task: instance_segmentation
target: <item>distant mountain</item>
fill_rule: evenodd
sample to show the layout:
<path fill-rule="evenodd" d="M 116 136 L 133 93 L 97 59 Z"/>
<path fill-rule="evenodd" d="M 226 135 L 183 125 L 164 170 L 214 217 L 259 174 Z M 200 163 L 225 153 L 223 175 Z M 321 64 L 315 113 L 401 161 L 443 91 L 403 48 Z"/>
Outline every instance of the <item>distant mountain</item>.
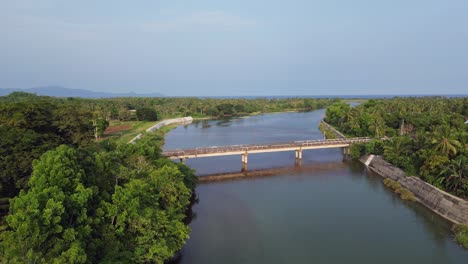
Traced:
<path fill-rule="evenodd" d="M 4 96 L 16 91 L 20 91 L 29 93 L 33 93 L 38 95 L 58 97 L 70 97 L 93 98 L 103 98 L 126 97 L 160 97 L 164 95 L 159 93 L 138 94 L 133 92 L 127 93 L 118 93 L 98 92 L 82 89 L 74 89 L 57 86 L 46 86 L 44 87 L 37 87 L 25 89 L 0 89 L 0 96 Z"/>

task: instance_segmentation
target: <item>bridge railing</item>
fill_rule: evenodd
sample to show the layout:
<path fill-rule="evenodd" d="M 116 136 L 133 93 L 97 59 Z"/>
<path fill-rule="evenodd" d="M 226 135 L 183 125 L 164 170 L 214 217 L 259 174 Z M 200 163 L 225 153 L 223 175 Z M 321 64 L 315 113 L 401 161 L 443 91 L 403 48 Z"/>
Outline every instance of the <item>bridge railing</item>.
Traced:
<path fill-rule="evenodd" d="M 221 146 L 201 147 L 190 149 L 179 149 L 162 152 L 166 156 L 179 156 L 190 155 L 218 153 L 228 152 L 243 151 L 247 151 L 267 149 L 278 149 L 295 147 L 299 148 L 301 147 L 316 146 L 334 144 L 340 144 L 352 143 L 367 142 L 372 139 L 368 137 L 359 137 L 357 138 L 339 139 L 317 140 L 309 140 L 289 142 L 282 143 L 268 144 L 251 144 L 241 145 Z"/>

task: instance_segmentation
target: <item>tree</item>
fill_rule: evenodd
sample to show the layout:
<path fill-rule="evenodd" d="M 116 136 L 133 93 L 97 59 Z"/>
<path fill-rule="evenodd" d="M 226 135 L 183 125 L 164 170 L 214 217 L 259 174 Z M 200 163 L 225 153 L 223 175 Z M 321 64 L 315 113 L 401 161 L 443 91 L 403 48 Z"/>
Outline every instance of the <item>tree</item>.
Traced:
<path fill-rule="evenodd" d="M 434 145 L 436 151 L 443 155 L 444 155 L 448 156 L 457 154 L 457 148 L 461 148 L 462 146 L 460 142 L 456 140 L 451 138 L 451 131 L 449 126 L 441 126 L 436 129 L 432 135 L 433 137 L 432 142 Z"/>
<path fill-rule="evenodd" d="M 112 203 L 107 203 L 107 211 L 112 221 L 115 238 L 120 246 L 118 255 L 114 255 L 115 249 L 111 250 L 112 254 L 107 254 L 106 259 L 112 262 L 117 260 L 134 263 L 144 263 L 151 262 L 162 263 L 173 256 L 174 252 L 181 249 L 188 236 L 189 228 L 183 224 L 184 211 L 189 202 L 191 192 L 181 181 L 183 175 L 174 167 L 164 167 L 153 171 L 148 179 L 132 179 L 123 186 L 117 186 L 112 198 Z"/>
<path fill-rule="evenodd" d="M 326 111 L 326 121 L 330 123 L 339 127 L 341 127 L 345 119 L 347 113 L 351 108 L 349 105 L 343 102 L 336 102 L 329 106 Z"/>
<path fill-rule="evenodd" d="M 40 157 L 41 154 L 49 149 L 53 148 L 60 144 L 60 138 L 54 135 L 46 134 L 41 134 L 29 129 L 24 129 L 0 125 L 0 158 L 0 185 L 0 196 L 5 197 L 14 197 L 19 191 L 19 189 L 25 188 L 32 171 L 32 161 Z"/>
<path fill-rule="evenodd" d="M 138 120 L 143 121 L 155 121 L 159 119 L 155 110 L 151 108 L 141 108 L 136 111 L 137 116 Z"/>
<path fill-rule="evenodd" d="M 6 260 L 15 263 L 86 263 L 85 240 L 90 236 L 92 221 L 90 217 L 91 212 L 87 210 L 94 193 L 93 189 L 85 186 L 83 182 L 84 172 L 78 162 L 77 152 L 73 149 L 62 145 L 55 150 L 48 152 L 42 156 L 40 160 L 34 163 L 34 170 L 29 183 L 30 188 L 27 192 L 23 191 L 11 201 L 10 214 L 6 219 L 8 224 L 12 231 L 6 231 L 3 244 L 5 248 L 4 256 Z"/>

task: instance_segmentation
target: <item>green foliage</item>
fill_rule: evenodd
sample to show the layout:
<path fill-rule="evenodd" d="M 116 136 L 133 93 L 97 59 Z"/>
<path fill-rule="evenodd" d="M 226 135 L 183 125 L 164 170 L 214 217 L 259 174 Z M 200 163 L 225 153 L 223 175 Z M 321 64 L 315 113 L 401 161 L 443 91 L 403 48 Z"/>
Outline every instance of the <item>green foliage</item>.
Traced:
<path fill-rule="evenodd" d="M 468 225 L 455 225 L 453 229 L 455 233 L 455 237 L 456 241 L 466 248 L 468 249 Z"/>
<path fill-rule="evenodd" d="M 394 190 L 402 187 L 401 186 L 397 181 L 396 181 L 389 178 L 387 178 L 383 180 L 384 185 Z"/>
<path fill-rule="evenodd" d="M 326 139 L 336 139 L 337 137 L 335 133 L 327 128 L 323 123 L 320 123 L 319 126 L 320 131 L 323 133 Z"/>
<path fill-rule="evenodd" d="M 158 117 L 156 112 L 154 109 L 147 107 L 143 108 L 139 108 L 136 113 L 138 120 L 143 121 L 157 121 L 158 119 Z"/>
<path fill-rule="evenodd" d="M 93 138 L 93 129 L 91 119 L 91 111 L 85 106 L 73 101 L 68 101 L 20 93 L 15 93 L 5 98 L 9 99 L 0 105 L 0 148 L 0 188 L 0 197 L 12 197 L 18 194 L 19 190 L 25 188 L 32 171 L 32 161 L 46 151 L 54 148 L 61 144 L 84 145 L 88 144 Z"/>
<path fill-rule="evenodd" d="M 30 189 L 26 192 L 22 191 L 19 196 L 11 200 L 10 214 L 6 219 L 8 224 L 12 231 L 5 232 L 4 242 L 5 250 L 4 255 L 6 259 L 16 263 L 86 263 L 85 244 L 91 233 L 91 225 L 93 221 L 90 217 L 90 213 L 87 209 L 92 198 L 95 193 L 92 188 L 86 187 L 83 183 L 84 172 L 78 164 L 77 153 L 74 149 L 64 146 L 60 146 L 56 150 L 45 153 L 38 162 L 34 162 L 34 171 L 29 182 Z"/>
<path fill-rule="evenodd" d="M 392 138 L 378 144 L 379 140 L 370 142 L 366 146 L 366 153 L 383 154 L 387 161 L 405 170 L 408 174 L 421 176 L 424 180 L 438 187 L 461 197 L 468 197 L 468 179 L 466 166 L 468 141 L 468 125 L 464 125 L 468 103 L 468 98 L 424 97 L 422 98 L 397 98 L 382 100 L 370 100 L 363 104 L 349 109 L 341 103 L 334 104 L 327 109 L 327 119 L 331 125 L 337 127 L 340 131 L 352 136 L 370 136 L 380 139 L 386 136 Z"/>
<path fill-rule="evenodd" d="M 350 155 L 352 159 L 358 159 L 362 157 L 363 154 L 364 156 L 365 150 L 365 145 L 360 143 L 354 143 L 352 144 L 351 144 L 349 148 L 350 148 Z"/>
<path fill-rule="evenodd" d="M 416 201 L 416 199 L 413 193 L 407 189 L 401 186 L 400 183 L 389 178 L 385 178 L 383 182 L 385 186 L 389 187 L 391 189 L 396 193 L 400 195 L 400 196 L 403 200 Z"/>
<path fill-rule="evenodd" d="M 384 151 L 384 143 L 382 140 L 378 140 L 374 139 L 372 140 L 366 144 L 365 145 L 365 153 L 367 154 L 382 155 Z"/>
<path fill-rule="evenodd" d="M 347 103 L 341 102 L 336 102 L 329 106 L 326 111 L 326 121 L 334 125 L 341 126 L 345 120 L 346 114 L 350 111 L 351 107 Z"/>
<path fill-rule="evenodd" d="M 0 253 L 7 263 L 95 263 L 99 262 L 144 263 L 162 263 L 173 256 L 176 251 L 180 250 L 188 237 L 189 229 L 184 223 L 185 213 L 189 205 L 196 179 L 192 170 L 181 164 L 174 163 L 160 156 L 161 134 L 147 134 L 135 144 L 126 144 L 118 145 L 111 142 L 103 142 L 78 149 L 63 145 L 42 155 L 40 159 L 34 163 L 34 168 L 27 191 L 23 191 L 11 201 L 11 210 L 7 218 L 8 230 L 2 233 L 0 245 Z"/>

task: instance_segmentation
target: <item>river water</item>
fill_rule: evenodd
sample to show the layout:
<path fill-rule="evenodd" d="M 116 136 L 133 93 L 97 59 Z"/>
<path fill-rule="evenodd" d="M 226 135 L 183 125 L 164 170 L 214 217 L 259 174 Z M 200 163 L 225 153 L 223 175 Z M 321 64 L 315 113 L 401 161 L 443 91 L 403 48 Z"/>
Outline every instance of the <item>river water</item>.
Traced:
<path fill-rule="evenodd" d="M 193 206 L 194 217 L 190 225 L 192 230 L 190 238 L 181 252 L 178 263 L 200 264 L 221 263 L 378 263 L 468 263 L 468 252 L 454 242 L 450 224 L 417 203 L 404 201 L 383 186 L 381 177 L 370 172 L 360 163 L 344 161 L 339 148 L 303 151 L 302 169 L 294 169 L 294 152 L 286 152 L 249 155 L 249 170 L 290 167 L 291 171 L 268 177 L 248 178 L 201 184 L 195 189 L 200 201 Z M 205 120 L 178 127 L 166 135 L 165 149 L 242 144 L 283 142 L 324 138 L 317 127 L 325 111 L 320 110 L 306 113 L 289 113 L 271 114 L 225 120 Z M 199 175 L 228 172 L 238 172 L 241 168 L 241 156 L 188 159 L 186 164 L 196 169 Z"/>

